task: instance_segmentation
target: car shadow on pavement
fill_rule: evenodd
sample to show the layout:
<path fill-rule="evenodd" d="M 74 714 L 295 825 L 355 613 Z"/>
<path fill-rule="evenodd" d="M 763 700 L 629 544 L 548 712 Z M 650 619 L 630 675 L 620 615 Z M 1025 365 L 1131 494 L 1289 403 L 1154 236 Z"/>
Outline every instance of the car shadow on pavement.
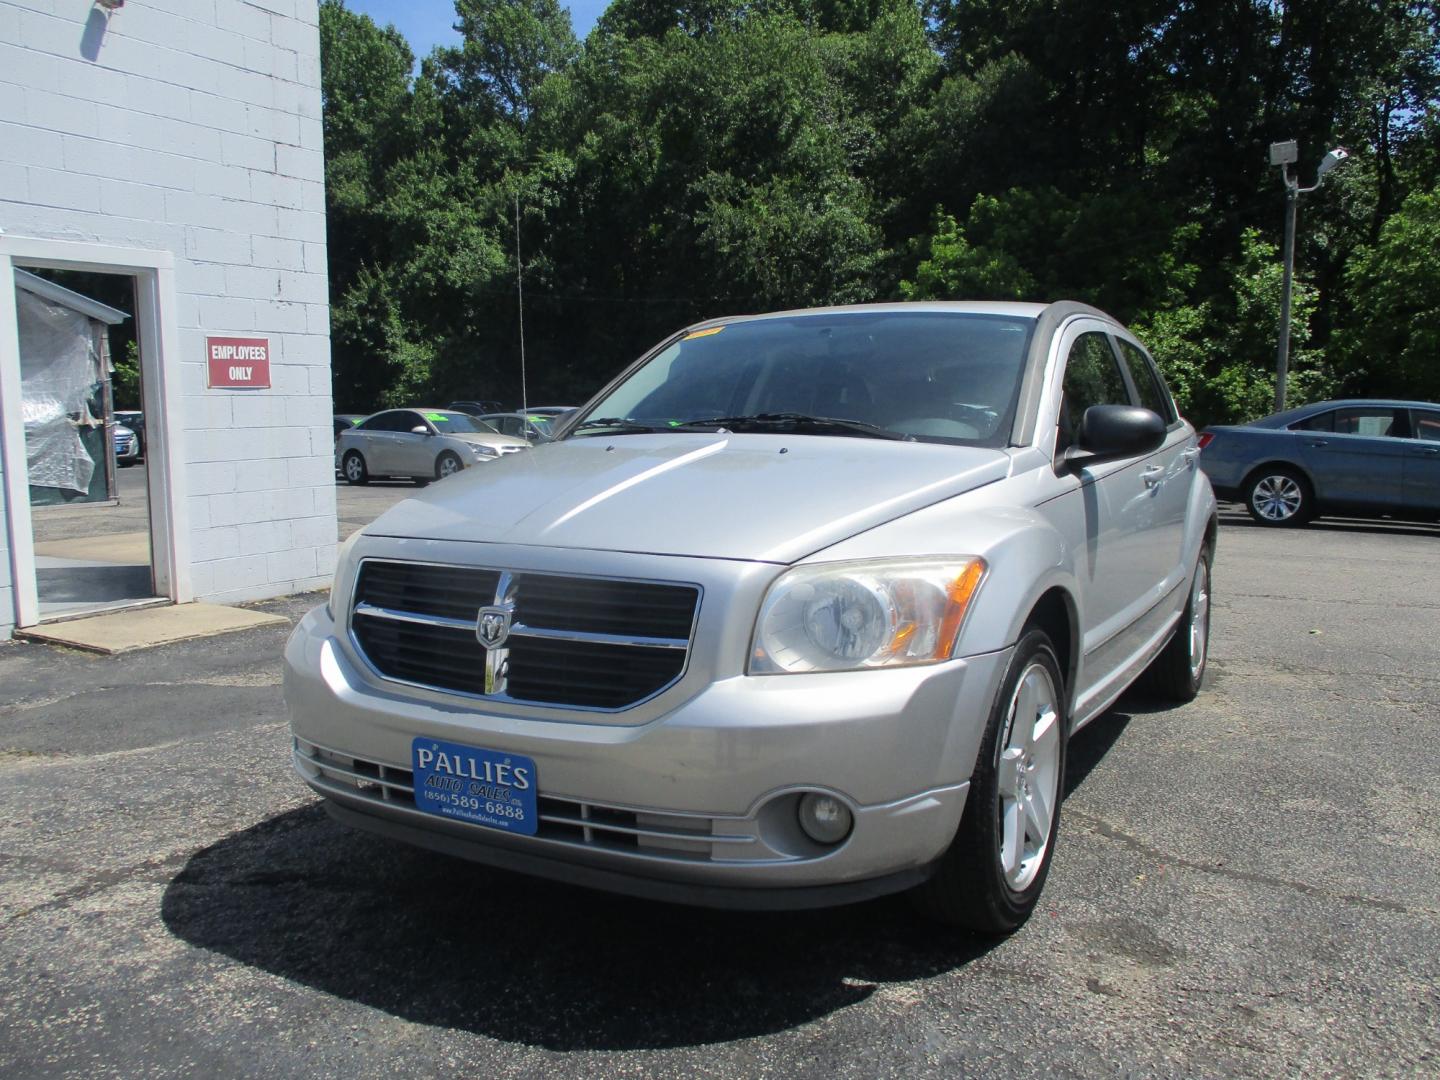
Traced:
<path fill-rule="evenodd" d="M 1332 517 L 1317 518 L 1289 531 L 1346 534 L 1398 535 L 1433 537 L 1437 535 L 1437 524 L 1433 522 L 1382 518 L 1371 519 Z M 1227 507 L 1220 510 L 1219 521 L 1223 526 L 1250 529 L 1283 531 L 1275 526 L 1263 525 L 1251 518 L 1243 508 Z"/>
<path fill-rule="evenodd" d="M 901 896 L 815 912 L 761 913 L 720 912 L 630 899 L 502 872 L 353 832 L 336 825 L 316 803 L 265 820 L 194 854 L 165 890 L 161 916 L 171 932 L 188 942 L 264 971 L 411 1021 L 554 1050 L 665 1048 L 734 1040 L 790 1029 L 866 999 L 885 983 L 934 977 L 981 956 L 996 944 L 924 922 Z"/>

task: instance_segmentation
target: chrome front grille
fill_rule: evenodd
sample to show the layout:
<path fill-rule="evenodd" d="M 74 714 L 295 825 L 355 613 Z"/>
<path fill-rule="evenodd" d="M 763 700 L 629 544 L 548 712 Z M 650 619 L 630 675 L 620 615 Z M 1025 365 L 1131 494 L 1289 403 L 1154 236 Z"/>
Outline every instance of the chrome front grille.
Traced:
<path fill-rule="evenodd" d="M 674 684 L 684 671 L 700 597 L 698 586 L 369 559 L 362 562 L 356 583 L 350 621 L 353 641 L 381 677 L 420 686 L 494 700 L 611 711 L 632 707 Z M 481 641 L 476 626 L 481 609 L 503 610 L 509 618 L 508 638 L 489 650 Z"/>
<path fill-rule="evenodd" d="M 755 836 L 740 831 L 720 832 L 730 820 L 702 815 L 644 811 L 549 794 L 538 794 L 539 821 L 535 839 L 582 847 L 692 861 L 732 860 L 759 851 Z M 355 758 L 296 737 L 293 741 L 293 759 L 303 775 L 323 790 L 334 790 L 378 804 L 393 805 L 420 815 L 413 796 L 413 774 L 410 770 Z M 494 831 L 474 825 L 481 833 Z"/>

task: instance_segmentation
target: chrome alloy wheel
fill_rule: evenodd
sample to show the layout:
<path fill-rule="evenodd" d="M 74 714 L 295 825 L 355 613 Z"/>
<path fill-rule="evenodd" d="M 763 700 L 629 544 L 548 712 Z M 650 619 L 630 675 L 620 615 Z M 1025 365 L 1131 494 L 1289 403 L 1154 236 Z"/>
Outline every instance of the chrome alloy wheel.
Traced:
<path fill-rule="evenodd" d="M 1207 658 L 1210 613 L 1209 570 L 1207 561 L 1202 551 L 1202 557 L 1198 560 L 1190 595 L 1189 662 L 1191 676 L 1197 685 L 1202 677 Z"/>
<path fill-rule="evenodd" d="M 344 471 L 347 480 L 353 483 L 358 481 L 364 474 L 364 463 L 358 454 L 352 453 L 347 455 L 344 460 Z"/>
<path fill-rule="evenodd" d="M 1061 723 L 1056 686 L 1044 664 L 1032 662 L 1018 681 L 1009 706 L 1004 748 L 1000 755 L 997 781 L 1001 835 L 1000 864 L 1008 887 L 1019 893 L 1028 887 L 1045 861 L 1059 793 Z"/>
<path fill-rule="evenodd" d="M 460 471 L 463 467 L 461 462 L 452 454 L 446 454 L 441 457 L 437 465 L 437 474 L 439 478 L 443 479 Z"/>
<path fill-rule="evenodd" d="M 1299 484 L 1291 477 L 1282 473 L 1264 477 L 1256 483 L 1251 496 L 1251 503 L 1257 513 L 1268 521 L 1283 522 L 1294 517 L 1300 510 L 1304 496 Z"/>

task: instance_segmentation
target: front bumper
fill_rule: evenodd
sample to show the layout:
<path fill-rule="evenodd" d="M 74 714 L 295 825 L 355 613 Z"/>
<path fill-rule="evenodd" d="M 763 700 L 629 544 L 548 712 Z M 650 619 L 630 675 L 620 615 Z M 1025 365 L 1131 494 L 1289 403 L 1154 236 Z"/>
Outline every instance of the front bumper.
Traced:
<path fill-rule="evenodd" d="M 1009 656 L 1007 650 L 926 667 L 817 675 L 715 678 L 695 689 L 684 683 L 654 700 L 643 723 L 626 723 L 582 713 L 559 719 L 553 709 L 501 713 L 484 702 L 387 684 L 352 655 L 353 646 L 323 608 L 302 619 L 285 649 L 285 696 L 291 712 L 295 768 L 341 821 L 477 861 L 622 892 L 738 908 L 815 906 L 864 898 L 917 884 L 948 846 L 960 821 L 980 739 Z M 519 836 L 422 812 L 414 804 L 410 777 L 411 741 L 422 736 L 533 757 L 538 771 L 541 827 L 536 836 Z M 839 844 L 824 848 L 805 837 L 794 817 L 801 792 L 827 791 L 846 801 L 855 819 L 851 834 Z"/>

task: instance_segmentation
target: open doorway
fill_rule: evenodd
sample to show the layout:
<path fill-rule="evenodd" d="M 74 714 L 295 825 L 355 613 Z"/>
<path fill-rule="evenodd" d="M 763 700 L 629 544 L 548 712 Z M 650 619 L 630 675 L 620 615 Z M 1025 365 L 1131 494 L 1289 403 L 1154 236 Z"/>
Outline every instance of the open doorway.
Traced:
<path fill-rule="evenodd" d="M 137 292 L 133 274 L 15 267 L 14 282 L 38 621 L 53 621 L 121 608 L 166 602 L 157 589 L 151 531 L 149 467 L 140 356 L 143 346 L 136 320 Z"/>

